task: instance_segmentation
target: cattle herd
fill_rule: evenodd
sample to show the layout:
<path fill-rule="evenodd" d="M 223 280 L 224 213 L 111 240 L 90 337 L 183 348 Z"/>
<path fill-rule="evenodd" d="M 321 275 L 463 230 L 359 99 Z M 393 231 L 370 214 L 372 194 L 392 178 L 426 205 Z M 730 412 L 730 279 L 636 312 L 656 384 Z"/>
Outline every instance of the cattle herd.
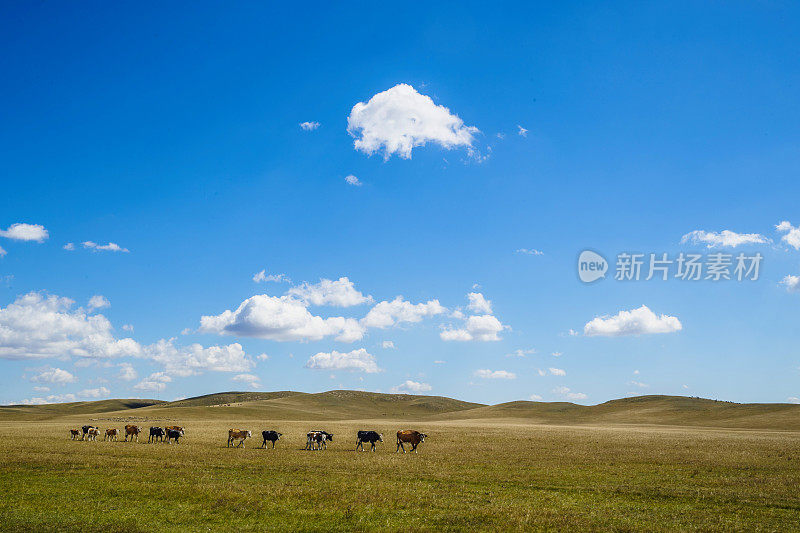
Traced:
<path fill-rule="evenodd" d="M 164 427 L 149 427 L 148 443 L 162 442 L 179 444 L 180 438 L 184 436 L 184 428 L 180 426 L 168 426 Z M 405 444 L 409 444 L 412 451 L 416 453 L 418 445 L 424 441 L 427 435 L 416 430 L 399 430 L 397 434 L 397 452 L 401 451 L 406 452 Z M 307 433 L 305 450 L 325 450 L 329 442 L 333 442 L 333 434 L 322 430 L 314 430 Z M 383 434 L 370 430 L 362 430 L 357 432 L 356 450 L 366 451 L 363 443 L 371 444 L 371 451 L 376 451 L 376 444 L 383 441 Z M 78 429 L 70 429 L 70 439 L 75 440 L 96 441 L 100 433 L 100 428 L 90 425 L 85 425 Z M 228 433 L 227 447 L 243 447 L 246 440 L 252 437 L 251 430 L 230 429 Z M 129 424 L 124 426 L 124 441 L 128 442 L 138 441 L 143 429 L 137 425 Z M 260 448 L 266 448 L 269 441 L 274 449 L 276 442 L 281 438 L 282 434 L 273 430 L 264 430 L 262 434 L 263 442 Z M 104 439 L 117 441 L 120 433 L 116 428 L 105 429 Z"/>

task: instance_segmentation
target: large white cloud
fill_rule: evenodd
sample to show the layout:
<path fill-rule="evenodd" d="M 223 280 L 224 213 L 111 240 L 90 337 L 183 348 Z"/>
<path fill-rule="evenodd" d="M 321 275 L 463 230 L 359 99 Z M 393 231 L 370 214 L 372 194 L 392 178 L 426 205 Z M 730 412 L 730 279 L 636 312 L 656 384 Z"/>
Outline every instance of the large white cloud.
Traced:
<path fill-rule="evenodd" d="M 453 329 L 446 329 L 440 333 L 441 339 L 447 341 L 497 341 L 501 340 L 498 334 L 506 327 L 493 315 L 485 314 L 487 315 L 476 315 L 468 317 L 463 328 Z"/>
<path fill-rule="evenodd" d="M 361 321 L 361 324 L 366 327 L 379 328 L 386 328 L 395 325 L 405 323 L 415 323 L 420 322 L 423 318 L 437 315 L 446 312 L 445 308 L 441 306 L 438 300 L 430 300 L 425 303 L 412 304 L 399 296 L 391 301 L 384 301 L 380 302 L 373 307 Z"/>
<path fill-rule="evenodd" d="M 235 311 L 227 310 L 218 315 L 201 316 L 200 332 L 235 335 L 281 341 L 318 340 L 328 336 L 335 336 L 336 340 L 347 342 L 353 342 L 362 338 L 365 330 L 354 318 L 335 317 L 325 318 L 311 314 L 306 307 L 305 303 L 290 296 L 275 297 L 267 295 L 255 295 L 241 303 Z"/>
<path fill-rule="evenodd" d="M 792 225 L 789 221 L 782 221 L 780 224 L 776 225 L 776 231 L 786 234 L 782 236 L 781 240 L 796 250 L 800 249 L 800 226 L 796 227 Z"/>
<path fill-rule="evenodd" d="M 0 237 L 23 241 L 31 241 L 42 242 L 49 237 L 49 233 L 42 225 L 38 225 L 23 223 L 14 223 L 6 230 L 0 230 Z"/>
<path fill-rule="evenodd" d="M 630 311 L 620 311 L 617 315 L 596 317 L 584 326 L 584 334 L 588 336 L 621 336 L 677 332 L 682 329 L 682 325 L 677 317 L 666 315 L 657 315 L 643 304 L 641 307 Z"/>
<path fill-rule="evenodd" d="M 288 295 L 293 296 L 302 301 L 308 304 L 317 306 L 328 305 L 342 307 L 349 307 L 373 301 L 371 296 L 365 296 L 355 288 L 354 283 L 350 281 L 347 277 L 341 277 L 337 280 L 321 279 L 319 283 L 311 284 L 305 282 L 301 285 L 292 288 L 287 291 Z"/>
<path fill-rule="evenodd" d="M 137 342 L 129 338 L 117 339 L 113 336 L 111 323 L 102 314 L 89 314 L 83 308 L 72 309 L 74 302 L 67 298 L 33 292 L 19 297 L 5 308 L 0 308 L 0 358 L 9 359 L 31 359 L 69 356 L 85 358 L 108 358 L 138 355 L 141 350 Z"/>
<path fill-rule="evenodd" d="M 240 344 L 236 343 L 228 345 L 204 347 L 197 343 L 186 346 L 176 346 L 173 339 L 162 339 L 155 343 L 144 347 L 144 356 L 163 365 L 167 374 L 177 376 L 188 376 L 198 374 L 204 371 L 233 372 L 245 372 L 253 368 L 255 364 L 251 357 L 247 355 Z"/>
<path fill-rule="evenodd" d="M 337 351 L 325 352 L 320 352 L 310 357 L 305 366 L 310 369 L 327 370 L 359 371 L 369 373 L 378 373 L 380 370 L 374 357 L 366 351 L 367 350 L 362 348 L 345 353 L 341 353 Z"/>
<path fill-rule="evenodd" d="M 444 106 L 436 105 L 430 97 L 420 94 L 409 84 L 399 84 L 375 95 L 367 102 L 359 102 L 352 109 L 348 119 L 348 132 L 355 137 L 355 148 L 370 155 L 383 149 L 386 160 L 394 154 L 404 158 L 410 158 L 413 147 L 423 146 L 429 142 L 438 144 L 444 148 L 449 149 L 456 147 L 471 147 L 478 129 L 474 127 L 466 126 L 460 118 L 452 113 Z"/>
<path fill-rule="evenodd" d="M 65 384 L 78 382 L 78 378 L 66 370 L 59 368 L 54 368 L 50 367 L 43 370 L 39 373 L 31 377 L 30 381 L 41 383 Z"/>
<path fill-rule="evenodd" d="M 396 393 L 403 392 L 410 392 L 415 393 L 424 392 L 428 392 L 432 390 L 432 386 L 430 384 L 422 382 L 418 382 L 411 380 L 407 380 L 398 386 L 392 387 L 391 391 Z"/>
<path fill-rule="evenodd" d="M 700 230 L 696 230 L 684 235 L 681 240 L 682 243 L 705 244 L 708 248 L 725 247 L 729 247 L 734 248 L 741 245 L 766 244 L 771 241 L 764 236 L 756 233 L 746 234 L 738 233 L 728 230 L 723 230 L 720 232 L 712 232 Z"/>

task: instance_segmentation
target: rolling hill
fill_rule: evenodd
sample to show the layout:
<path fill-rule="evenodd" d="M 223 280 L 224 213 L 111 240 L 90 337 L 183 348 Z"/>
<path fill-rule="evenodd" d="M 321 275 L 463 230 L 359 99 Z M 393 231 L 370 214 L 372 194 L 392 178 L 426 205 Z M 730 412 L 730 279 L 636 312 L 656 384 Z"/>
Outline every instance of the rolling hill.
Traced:
<path fill-rule="evenodd" d="M 153 400 L 109 400 L 33 406 L 0 406 L 0 420 L 36 420 L 83 416 L 94 413 L 133 419 L 216 419 L 331 420 L 400 419 L 438 421 L 495 421 L 514 420 L 525 423 L 565 425 L 657 425 L 755 429 L 800 430 L 800 405 L 786 404 L 744 404 L 678 396 L 642 396 L 613 400 L 596 405 L 586 406 L 565 402 L 542 402 L 518 401 L 492 405 L 477 404 L 439 396 L 376 393 L 345 390 L 336 390 L 320 393 L 308 393 L 289 391 L 263 392 L 223 392 L 168 402 Z"/>

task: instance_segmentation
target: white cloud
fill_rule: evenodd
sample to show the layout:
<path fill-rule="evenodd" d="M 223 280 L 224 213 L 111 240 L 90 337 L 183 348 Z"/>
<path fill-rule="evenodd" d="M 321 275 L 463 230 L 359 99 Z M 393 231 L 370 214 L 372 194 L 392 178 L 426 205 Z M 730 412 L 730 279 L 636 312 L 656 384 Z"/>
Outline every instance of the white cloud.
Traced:
<path fill-rule="evenodd" d="M 543 399 L 542 396 L 541 396 L 537 394 L 531 394 L 529 398 L 530 400 L 535 401 L 540 401 Z"/>
<path fill-rule="evenodd" d="M 553 392 L 560 395 L 565 398 L 569 400 L 581 400 L 589 398 L 586 394 L 577 392 L 572 392 L 570 388 L 563 386 L 553 389 Z"/>
<path fill-rule="evenodd" d="M 787 400 L 788 402 L 794 404 L 800 404 L 800 398 L 798 397 L 791 396 L 787 398 Z"/>
<path fill-rule="evenodd" d="M 86 241 L 81 244 L 84 248 L 93 250 L 94 251 L 103 251 L 120 252 L 127 253 L 130 251 L 126 248 L 122 248 L 117 244 L 112 242 L 102 245 L 96 243 L 92 241 Z"/>
<path fill-rule="evenodd" d="M 122 330 L 130 332 L 133 332 L 134 330 L 134 326 L 130 324 L 125 324 L 122 326 Z"/>
<path fill-rule="evenodd" d="M 359 102 L 352 109 L 348 119 L 348 131 L 355 139 L 354 145 L 356 149 L 370 155 L 383 149 L 386 160 L 395 154 L 403 158 L 410 159 L 413 147 L 424 146 L 429 142 L 438 144 L 445 149 L 460 147 L 471 148 L 477 128 L 464 125 L 463 121 L 443 106 L 435 104 L 431 98 L 417 92 L 411 85 L 399 84 L 392 88 L 374 95 L 367 103 Z"/>
<path fill-rule="evenodd" d="M 633 371 L 634 376 L 635 375 L 639 375 L 640 373 L 641 372 L 637 369 Z"/>
<path fill-rule="evenodd" d="M 360 322 L 366 327 L 384 328 L 398 324 L 407 323 L 419 323 L 423 318 L 437 315 L 446 312 L 445 308 L 441 306 L 438 300 L 430 300 L 425 303 L 412 304 L 399 296 L 391 301 L 382 301 L 374 306 Z"/>
<path fill-rule="evenodd" d="M 642 382 L 636 381 L 630 381 L 629 384 L 635 386 L 639 388 L 647 388 L 650 386 L 647 384 Z"/>
<path fill-rule="evenodd" d="M 173 339 L 162 339 L 157 342 L 144 348 L 144 353 L 146 357 L 163 365 L 167 374 L 179 376 L 188 376 L 197 374 L 203 371 L 232 372 L 247 372 L 255 366 L 255 362 L 244 351 L 241 345 L 237 343 L 228 345 L 204 347 L 197 343 L 186 346 L 176 346 Z"/>
<path fill-rule="evenodd" d="M 117 378 L 125 381 L 133 381 L 138 377 L 138 373 L 130 363 L 121 363 L 119 366 L 120 370 L 119 375 L 118 373 Z"/>
<path fill-rule="evenodd" d="M 567 334 L 569 335 L 567 336 L 579 336 L 580 334 L 581 333 L 573 329 L 569 329 Z"/>
<path fill-rule="evenodd" d="M 350 281 L 347 277 L 340 277 L 338 280 L 322 279 L 316 284 L 310 284 L 305 282 L 301 285 L 291 288 L 287 291 L 287 295 L 292 296 L 308 304 L 317 306 L 328 305 L 342 307 L 348 307 L 362 304 L 372 302 L 372 296 L 365 296 L 359 291 L 355 289 L 354 283 Z"/>
<path fill-rule="evenodd" d="M 529 255 L 536 256 L 544 255 L 544 252 L 541 251 L 536 249 L 519 248 L 515 252 L 519 254 Z"/>
<path fill-rule="evenodd" d="M 1 246 L 0 249 L 0 257 L 7 255 L 6 249 L 5 251 Z"/>
<path fill-rule="evenodd" d="M 436 360 L 435 359 L 434 364 L 439 364 L 439 365 L 447 363 L 445 362 L 447 361 L 440 360 Z"/>
<path fill-rule="evenodd" d="M 55 296 L 33 292 L 19 297 L 5 308 L 0 308 L 0 359 L 32 359 L 70 356 L 82 358 L 109 358 L 136 355 L 140 352 L 140 346 L 132 339 L 115 339 L 111 332 L 113 328 L 108 320 L 102 314 L 88 314 L 82 309 L 71 310 L 72 300 Z"/>
<path fill-rule="evenodd" d="M 258 361 L 259 360 L 265 361 L 269 359 L 269 356 L 265 353 L 263 353 L 257 356 Z"/>
<path fill-rule="evenodd" d="M 6 230 L 0 230 L 0 237 L 3 237 L 14 240 L 44 242 L 49 236 L 49 232 L 41 225 L 37 225 L 22 223 L 14 223 Z"/>
<path fill-rule="evenodd" d="M 320 127 L 320 123 L 311 121 L 312 122 L 306 121 L 308 122 L 303 122 L 298 125 L 304 130 L 307 131 L 311 131 L 315 130 Z"/>
<path fill-rule="evenodd" d="M 168 383 L 172 382 L 172 378 L 164 372 L 158 372 L 152 374 L 134 386 L 134 389 L 148 391 L 160 392 L 165 390 Z"/>
<path fill-rule="evenodd" d="M 472 292 L 468 294 L 469 303 L 467 307 L 470 311 L 477 313 L 492 314 L 492 309 L 491 302 L 484 297 L 482 293 Z"/>
<path fill-rule="evenodd" d="M 552 352 L 552 354 L 551 355 L 555 357 L 559 357 L 563 355 L 563 353 L 561 352 L 555 351 L 557 352 Z"/>
<path fill-rule="evenodd" d="M 565 370 L 557 368 L 551 367 L 548 369 L 551 375 L 560 376 L 565 376 L 566 374 Z"/>
<path fill-rule="evenodd" d="M 262 270 L 254 275 L 252 279 L 255 283 L 264 282 L 275 282 L 279 283 L 286 282 L 291 282 L 291 280 L 282 273 L 278 274 L 266 274 L 266 270 Z"/>
<path fill-rule="evenodd" d="M 518 125 L 518 135 L 522 136 L 523 137 L 527 137 L 528 132 L 529 130 L 525 128 L 520 125 Z"/>
<path fill-rule="evenodd" d="M 50 391 L 50 387 L 44 386 L 34 386 L 33 389 L 36 392 L 48 392 Z"/>
<path fill-rule="evenodd" d="M 486 314 L 467 317 L 465 328 L 457 329 L 446 329 L 440 333 L 441 339 L 447 341 L 498 341 L 502 339 L 497 334 L 506 328 L 495 316 Z"/>
<path fill-rule="evenodd" d="M 239 374 L 230 379 L 236 382 L 245 383 L 253 388 L 258 388 L 261 386 L 260 379 L 257 375 L 247 373 L 245 374 Z"/>
<path fill-rule="evenodd" d="M 588 336 L 620 336 L 665 333 L 672 333 L 682 330 L 682 325 L 678 319 L 679 318 L 662 314 L 658 316 L 643 304 L 640 308 L 629 311 L 620 311 L 617 315 L 596 317 L 584 326 L 584 334 Z"/>
<path fill-rule="evenodd" d="M 22 400 L 20 403 L 24 405 L 41 405 L 55 403 L 73 402 L 77 401 L 76 395 L 71 393 L 55 395 L 50 395 L 46 397 L 36 397 Z"/>
<path fill-rule="evenodd" d="M 796 250 L 800 249 L 800 226 L 794 227 L 789 221 L 782 221 L 780 224 L 776 225 L 776 231 L 787 234 L 782 236 L 781 240 Z"/>
<path fill-rule="evenodd" d="M 529 355 L 537 353 L 535 349 L 531 348 L 532 349 L 518 349 L 506 355 L 506 357 L 518 357 L 523 358 Z"/>
<path fill-rule="evenodd" d="M 74 244 L 75 243 L 69 242 L 62 247 L 64 250 L 71 251 L 75 250 L 76 248 Z"/>
<path fill-rule="evenodd" d="M 337 351 L 325 352 L 320 352 L 310 357 L 305 366 L 306 368 L 318 370 L 335 370 L 358 371 L 369 373 L 378 373 L 380 370 L 374 357 L 366 351 L 366 349 L 361 348 L 346 353 L 342 353 Z"/>
<path fill-rule="evenodd" d="M 383 341 L 381 345 L 383 349 L 395 349 L 395 345 L 394 345 L 393 341 Z"/>
<path fill-rule="evenodd" d="M 244 336 L 280 341 L 319 340 L 327 336 L 335 336 L 336 340 L 344 342 L 353 342 L 363 337 L 364 329 L 357 320 L 351 318 L 337 317 L 324 318 L 311 314 L 304 303 L 290 296 L 276 297 L 265 295 L 256 295 L 242 302 L 235 311 L 227 310 L 217 316 L 202 316 L 199 331 L 203 333 L 213 333 Z"/>
<path fill-rule="evenodd" d="M 391 392 L 397 393 L 402 392 L 410 392 L 415 393 L 432 391 L 431 385 L 427 383 L 413 381 L 411 380 L 406 380 L 405 382 L 399 385 L 392 387 Z"/>
<path fill-rule="evenodd" d="M 85 389 L 76 394 L 80 397 L 85 398 L 97 398 L 106 397 L 110 395 L 110 391 L 107 387 L 101 386 L 102 387 L 91 389 Z"/>
<path fill-rule="evenodd" d="M 354 186 L 361 186 L 364 184 L 354 175 L 350 174 L 345 177 L 345 180 L 347 184 Z"/>
<path fill-rule="evenodd" d="M 756 244 L 765 244 L 771 241 L 762 235 L 753 233 L 751 234 L 744 234 L 738 233 L 728 230 L 724 230 L 720 232 L 709 232 L 701 230 L 696 230 L 684 235 L 681 240 L 681 243 L 706 244 L 707 248 L 726 247 L 734 248 L 741 245 Z"/>
<path fill-rule="evenodd" d="M 78 382 L 77 377 L 65 370 L 58 368 L 47 368 L 36 375 L 30 378 L 31 381 L 39 383 L 65 384 Z"/>
<path fill-rule="evenodd" d="M 93 295 L 90 299 L 88 303 L 88 308 L 90 311 L 92 310 L 109 307 L 111 305 L 108 299 L 101 295 Z"/>
<path fill-rule="evenodd" d="M 547 374 L 547 372 L 545 370 L 541 369 L 537 369 L 537 372 L 539 376 L 546 376 Z"/>
<path fill-rule="evenodd" d="M 780 284 L 784 285 L 788 292 L 800 292 L 800 276 L 787 275 L 781 280 Z"/>
<path fill-rule="evenodd" d="M 516 374 L 509 372 L 505 370 L 497 370 L 493 371 L 488 369 L 480 369 L 475 371 L 474 376 L 484 379 L 516 379 Z"/>

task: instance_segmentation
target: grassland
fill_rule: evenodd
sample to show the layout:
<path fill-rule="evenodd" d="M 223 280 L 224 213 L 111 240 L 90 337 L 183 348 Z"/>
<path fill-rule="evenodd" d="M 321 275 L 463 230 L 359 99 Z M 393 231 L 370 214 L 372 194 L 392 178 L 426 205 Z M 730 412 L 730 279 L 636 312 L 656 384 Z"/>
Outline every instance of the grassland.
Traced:
<path fill-rule="evenodd" d="M 800 529 L 800 434 L 780 425 L 800 413 L 792 406 L 740 406 L 704 400 L 653 397 L 583 408 L 569 404 L 514 404 L 483 406 L 450 399 L 335 391 L 318 395 L 283 392 L 264 397 L 246 397 L 233 394 L 86 414 L 49 406 L 46 415 L 29 412 L 30 420 L 19 419 L 19 411 L 0 411 L 0 529 L 11 531 L 141 531 L 159 529 L 194 531 L 332 530 L 499 530 L 751 530 L 784 531 Z M 128 420 L 147 426 L 175 422 L 188 428 L 181 445 L 111 442 L 72 442 L 67 429 L 89 421 L 103 427 L 120 427 Z M 275 449 L 259 449 L 255 438 L 242 450 L 225 447 L 227 428 L 275 429 L 285 434 Z M 394 431 L 413 427 L 431 435 L 416 454 L 395 454 Z M 356 430 L 370 428 L 383 432 L 386 441 L 376 453 L 354 452 Z M 334 441 L 326 452 L 303 451 L 305 432 L 318 427 L 335 433 Z M 685 419 L 691 426 L 673 424 Z"/>

